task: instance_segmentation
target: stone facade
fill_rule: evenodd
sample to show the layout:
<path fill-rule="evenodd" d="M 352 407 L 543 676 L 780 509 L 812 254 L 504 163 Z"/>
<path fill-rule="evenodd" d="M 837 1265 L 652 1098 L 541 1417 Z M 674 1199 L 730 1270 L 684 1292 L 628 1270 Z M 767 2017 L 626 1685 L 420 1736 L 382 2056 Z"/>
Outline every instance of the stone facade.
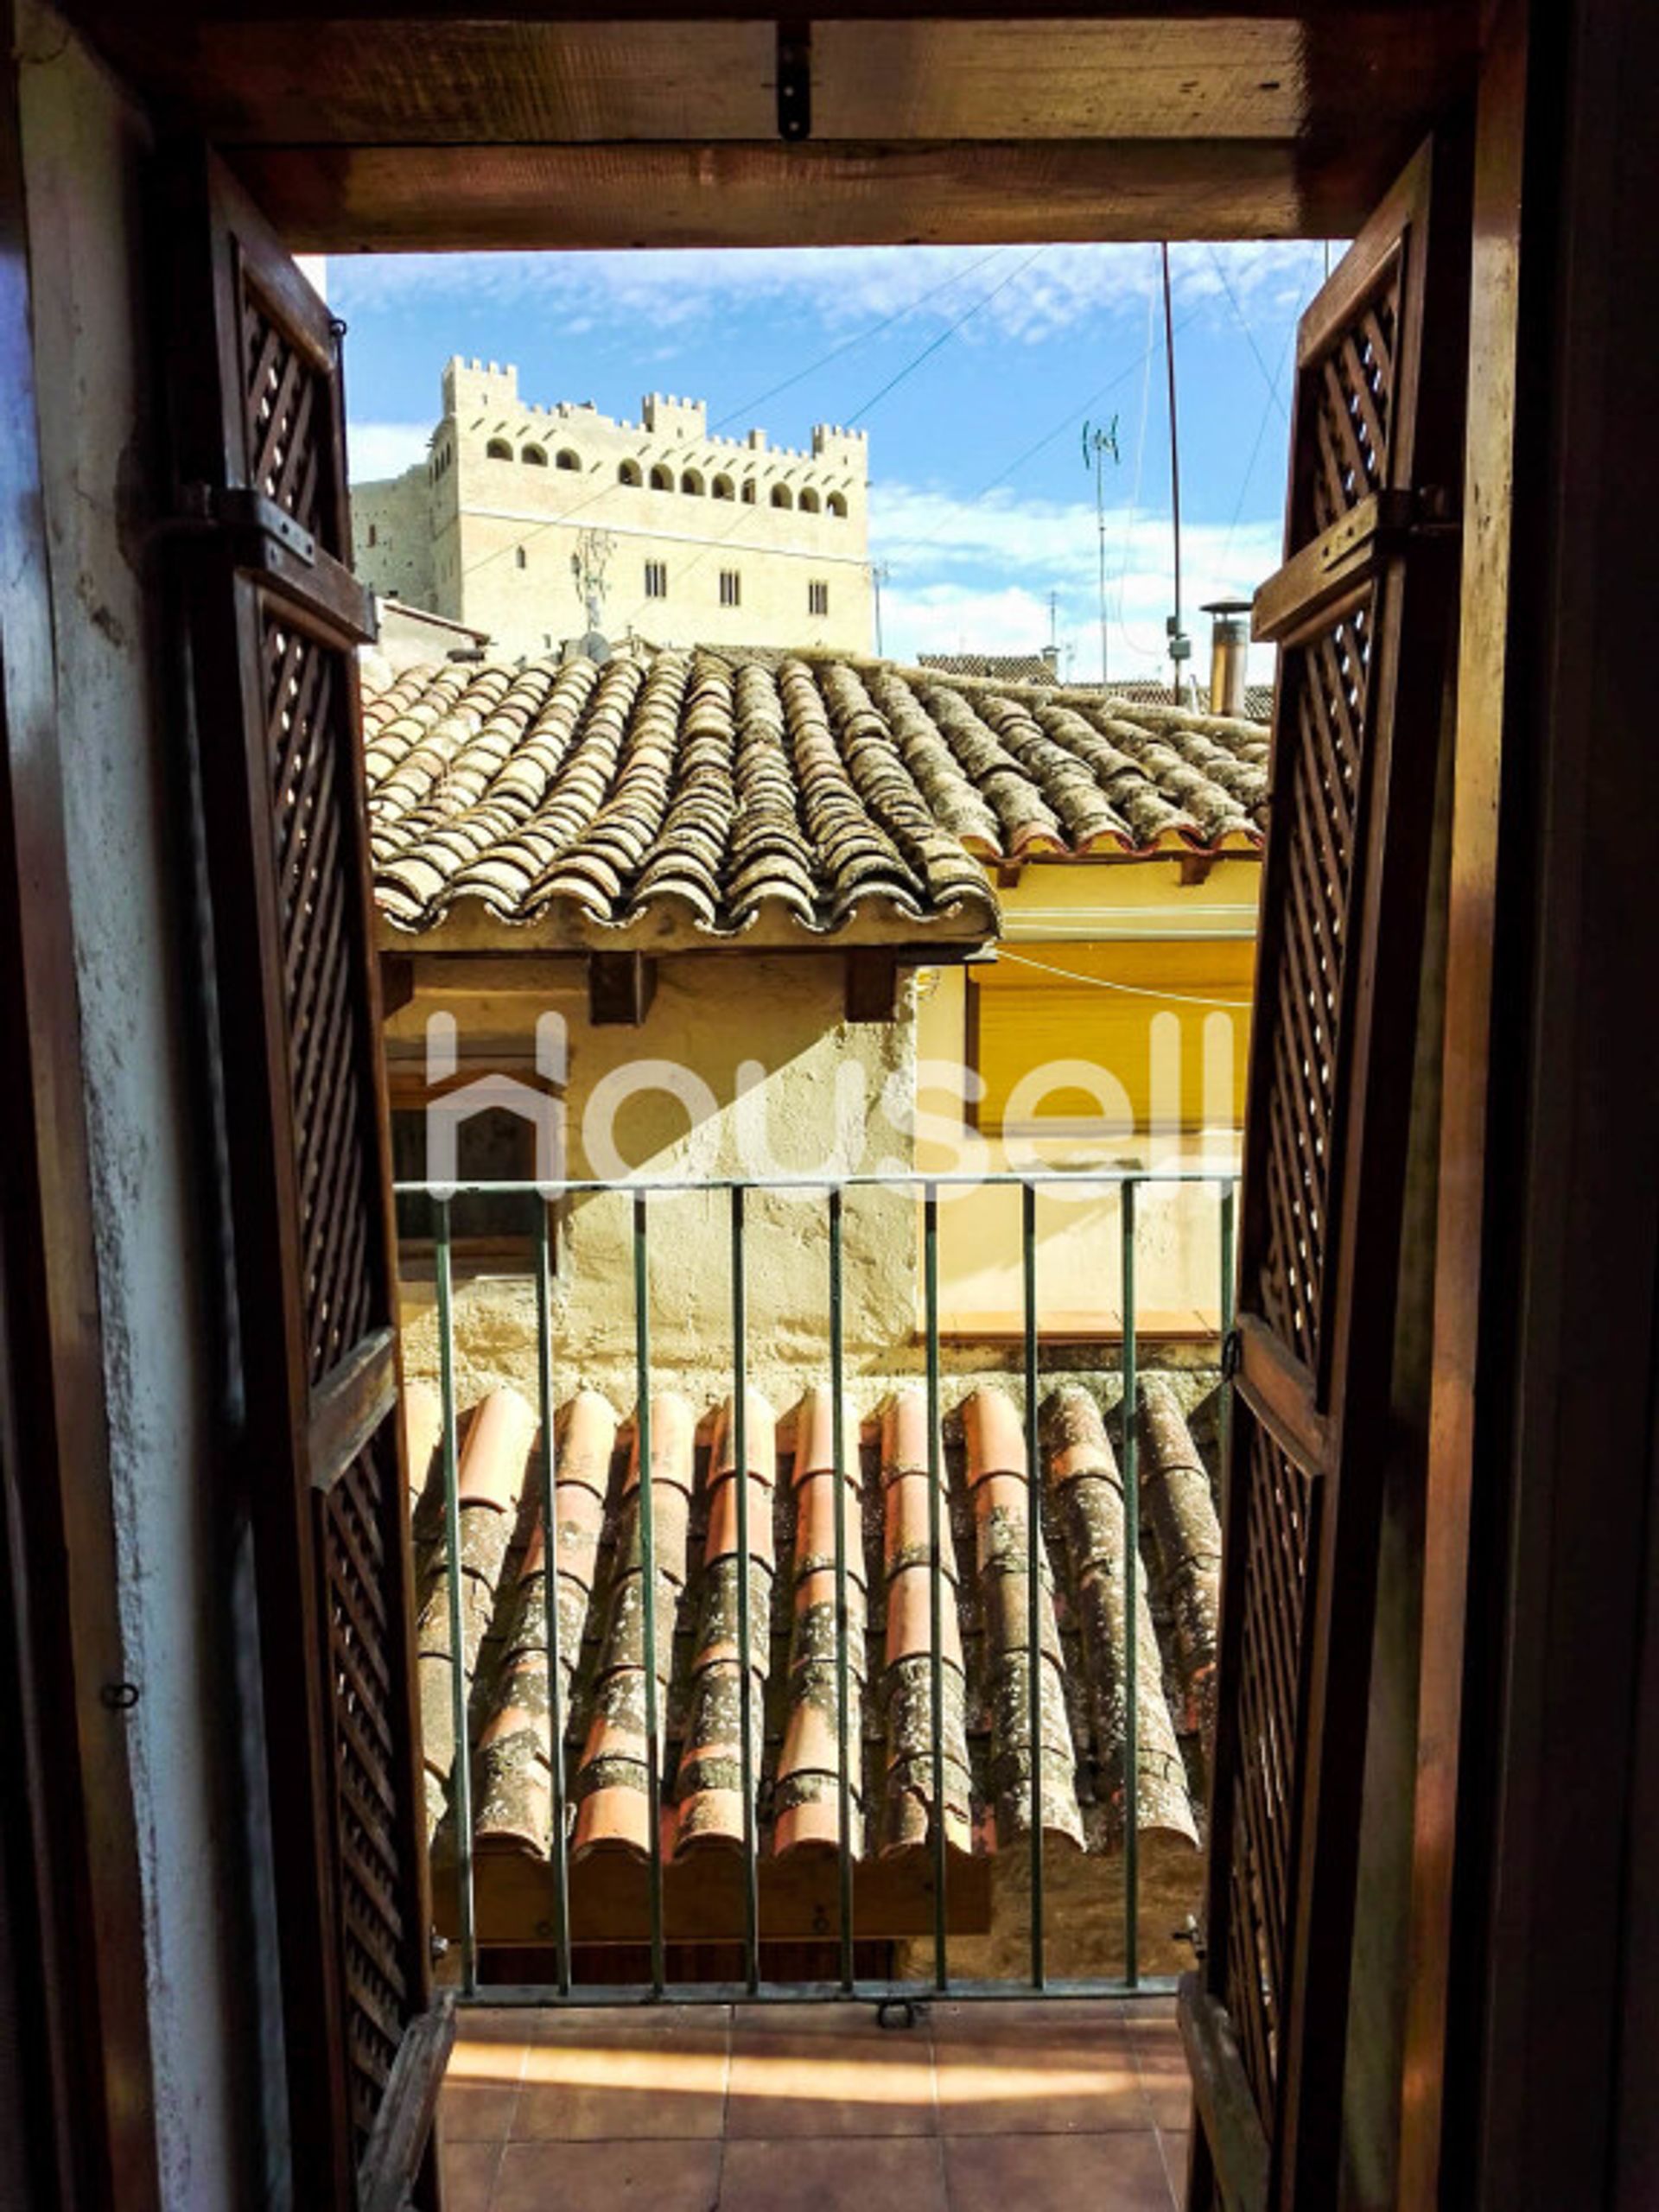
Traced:
<path fill-rule="evenodd" d="M 542 654 L 588 631 L 590 585 L 577 575 L 588 532 L 608 540 L 596 605 L 599 629 L 613 641 L 633 635 L 660 645 L 720 644 L 868 652 L 873 635 L 873 589 L 868 558 L 868 445 L 865 433 L 817 424 L 807 449 L 772 448 L 758 429 L 738 439 L 710 434 L 704 402 L 648 395 L 639 423 L 613 421 L 588 404 L 529 405 L 518 397 L 517 368 L 452 358 L 442 373 L 443 410 L 425 461 L 395 479 L 353 486 L 357 573 L 378 593 L 399 597 L 489 632 L 497 654 Z"/>

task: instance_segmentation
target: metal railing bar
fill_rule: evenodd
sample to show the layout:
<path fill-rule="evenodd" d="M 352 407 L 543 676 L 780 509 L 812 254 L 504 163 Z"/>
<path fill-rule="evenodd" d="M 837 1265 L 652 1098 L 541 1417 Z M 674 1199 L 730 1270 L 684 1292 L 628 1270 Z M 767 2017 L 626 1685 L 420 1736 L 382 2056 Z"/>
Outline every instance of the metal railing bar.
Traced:
<path fill-rule="evenodd" d="M 1229 1477 L 1232 1423 L 1232 1388 L 1224 1373 L 1227 1347 L 1236 1323 L 1236 1218 L 1237 1185 L 1236 1180 L 1224 1183 L 1219 1195 L 1219 1238 L 1220 1242 L 1219 1332 L 1224 1376 L 1219 1395 L 1217 1416 L 1217 1444 L 1219 1476 L 1224 1498 Z"/>
<path fill-rule="evenodd" d="M 949 1989 L 947 1906 L 948 1836 L 944 1777 L 943 1616 L 943 1465 L 941 1447 L 937 1191 L 929 1181 L 924 1193 L 924 1255 L 928 1489 L 931 1745 L 933 1808 L 932 1838 L 935 1985 L 941 1993 Z"/>
<path fill-rule="evenodd" d="M 748 1461 L 747 1356 L 747 1284 L 745 1232 L 745 1192 L 740 1185 L 731 1191 L 731 1265 L 734 1388 L 733 1433 L 739 1566 L 736 1634 L 740 1653 L 739 1699 L 744 1874 L 745 1955 L 747 1982 L 752 1992 L 760 1986 L 758 1862 L 752 1720 L 753 1701 L 750 1571 L 750 1485 Z"/>
<path fill-rule="evenodd" d="M 666 1983 L 661 1833 L 661 1771 L 658 1706 L 655 1530 L 652 1459 L 652 1446 L 650 1388 L 651 1351 L 647 1196 L 639 1191 L 633 1201 L 632 1238 L 636 1330 L 636 1447 L 638 1452 L 642 1574 L 642 1613 L 645 1654 L 644 1680 L 648 1828 L 650 1939 L 652 1989 L 660 1997 Z"/>
<path fill-rule="evenodd" d="M 1141 1974 L 1139 1952 L 1141 1578 L 1138 1429 L 1137 1192 L 1142 1185 L 1211 1185 L 1217 1188 L 1220 1333 L 1224 1351 L 1235 1324 L 1238 1171 L 1211 1168 L 1033 1169 L 982 1176 L 905 1171 L 842 1176 L 397 1183 L 432 1202 L 454 1759 L 449 1784 L 454 1826 L 461 1998 L 475 2001 L 480 1989 L 473 1776 L 466 1664 L 455 1370 L 453 1199 L 462 1195 L 534 1197 L 537 1384 L 542 1427 L 541 1507 L 544 1530 L 543 1641 L 547 1669 L 553 1932 L 557 1985 L 520 1985 L 520 1994 L 491 1987 L 490 2001 L 736 2001 L 771 1995 L 830 2000 L 949 1992 L 964 1997 L 1007 1996 L 1008 1982 L 952 1984 L 948 1957 L 949 1762 L 946 1728 L 945 1546 L 951 1540 L 942 1426 L 938 1213 L 941 1191 L 978 1185 L 1021 1189 L 1022 1351 L 1027 1413 L 1028 1725 L 1032 1751 L 1030 1988 L 1045 1994 L 1125 1996 L 1173 1989 L 1173 1979 Z M 749 1191 L 822 1193 L 828 1202 L 837 1759 L 838 1980 L 823 1984 L 780 1984 L 762 1976 L 749 1471 L 747 1214 Z M 648 1848 L 651 1985 L 618 1990 L 577 1989 L 569 1889 L 570 1784 L 565 1749 L 551 1296 L 551 1198 L 627 1192 L 632 1200 Z M 1122 1976 L 1051 1980 L 1046 1971 L 1039 1192 L 1057 1186 L 1116 1189 L 1120 1200 L 1122 1258 L 1124 1958 Z M 726 1191 L 730 1200 L 745 1980 L 742 1985 L 675 1985 L 666 1976 L 663 1685 L 659 1676 L 648 1201 L 658 1195 Z M 922 1209 L 927 1439 L 933 1975 L 931 1982 L 862 1980 L 855 1972 L 848 1452 L 859 1448 L 845 1430 L 844 1195 L 849 1189 L 908 1190 L 919 1194 Z M 1224 1484 L 1233 1429 L 1230 1393 L 1224 1383 L 1216 1417 Z"/>
<path fill-rule="evenodd" d="M 1139 1832 L 1139 1639 L 1138 1633 L 1139 1516 L 1135 1286 L 1135 1191 L 1128 1184 L 1122 1193 L 1122 1408 L 1125 1649 L 1124 1789 L 1125 1800 L 1124 1861 L 1125 1938 L 1124 1980 L 1132 1988 L 1138 1984 Z"/>
<path fill-rule="evenodd" d="M 927 1981 L 858 1980 L 850 1989 L 838 1980 L 791 1983 L 762 1982 L 756 1992 L 742 1982 L 674 1983 L 658 1993 L 639 1984 L 577 1985 L 568 2001 L 570 2009 L 645 2009 L 656 2005 L 741 2005 L 748 2002 L 872 2003 L 909 1997 L 925 2004 L 936 1992 Z M 1103 1998 L 1167 1999 L 1178 1991 L 1178 1977 L 1146 1975 L 1132 1986 L 1117 1978 L 1049 1980 L 1044 1996 L 1055 2000 L 1097 2000 Z M 550 1985 L 494 1985 L 461 1998 L 461 2002 L 484 2006 L 544 2006 L 558 1994 Z M 980 2003 L 1020 2001 L 1019 1986 L 1006 1981 L 958 1980 L 950 1985 L 950 1999 Z"/>
<path fill-rule="evenodd" d="M 474 1881 L 474 1838 L 468 1717 L 463 1649 L 461 1536 L 454 1359 L 451 1224 L 449 1203 L 440 1201 L 436 1218 L 435 1262 L 446 1541 L 448 1554 L 448 1607 L 454 1753 L 452 1760 L 452 1808 L 455 1834 L 462 1993 L 471 1995 L 478 1986 Z"/>
<path fill-rule="evenodd" d="M 457 1196 L 508 1196 L 530 1192 L 555 1197 L 615 1193 L 663 1195 L 745 1190 L 821 1194 L 833 1189 L 1017 1187 L 1027 1185 L 1116 1187 L 1139 1185 L 1238 1183 L 1237 1170 L 1203 1166 L 1154 1169 L 1077 1168 L 1030 1168 L 983 1173 L 912 1170 L 810 1176 L 721 1176 L 703 1178 L 654 1178 L 517 1179 L 401 1180 L 392 1185 L 395 1196 L 429 1196 L 435 1204 Z"/>
<path fill-rule="evenodd" d="M 562 1681 L 563 1664 L 559 1611 L 556 1446 L 551 1343 L 550 1210 L 543 1205 L 538 1211 L 536 1262 L 536 1294 L 537 1320 L 537 1377 L 542 1446 L 542 1508 L 543 1528 L 543 1630 L 548 1690 L 554 1926 L 559 1993 L 568 1998 L 571 1987 L 569 1899 Z"/>
<path fill-rule="evenodd" d="M 855 1983 L 854 1904 L 850 1796 L 849 1615 L 845 1505 L 847 1476 L 844 1401 L 842 1194 L 838 1188 L 828 1193 L 829 1285 L 832 1442 L 837 1724 L 837 1780 L 839 1912 L 838 1922 L 842 1987 L 850 1993 Z"/>
<path fill-rule="evenodd" d="M 1027 1501 L 1027 1629 L 1029 1667 L 1028 1699 L 1031 1760 L 1031 1976 L 1033 1987 L 1040 1993 L 1045 1986 L 1045 1851 L 1043 1778 L 1042 1656 L 1040 1643 L 1041 1487 L 1039 1427 L 1038 1316 L 1036 1252 L 1036 1188 L 1028 1183 L 1022 1191 L 1021 1220 Z"/>

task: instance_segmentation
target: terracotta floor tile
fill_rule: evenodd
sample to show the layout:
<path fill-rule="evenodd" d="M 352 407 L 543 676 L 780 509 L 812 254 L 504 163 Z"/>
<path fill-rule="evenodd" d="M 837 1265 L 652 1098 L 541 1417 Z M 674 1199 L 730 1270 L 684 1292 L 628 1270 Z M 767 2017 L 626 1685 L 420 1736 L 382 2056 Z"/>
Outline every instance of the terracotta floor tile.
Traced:
<path fill-rule="evenodd" d="M 719 2198 L 719 2212 L 947 2212 L 948 2203 L 938 2142 L 919 2139 L 791 2139 L 732 2141 L 726 2146 Z"/>
<path fill-rule="evenodd" d="M 713 2139 L 720 2137 L 725 2120 L 729 2031 L 723 2018 L 634 2026 L 627 2033 L 598 2025 L 591 2034 L 546 2036 L 529 2047 L 512 2131 L 515 2139 L 588 2141 L 607 2138 L 648 2139 Z"/>
<path fill-rule="evenodd" d="M 1168 2183 L 1155 2136 L 1148 2130 L 1089 2136 L 1031 2135 L 948 2139 L 944 2143 L 950 2212 L 1014 2212 L 1014 2208 L 1030 2208 L 1030 2212 L 1169 2212 Z"/>
<path fill-rule="evenodd" d="M 514 2142 L 505 2146 L 490 2212 L 714 2212 L 720 2201 L 721 2146 L 717 2142 L 610 2141 L 596 2142 Z"/>
<path fill-rule="evenodd" d="M 1128 2008 L 1124 2001 L 1117 1999 L 1076 1999 L 1013 1998 L 990 2000 L 933 2000 L 928 2004 L 927 2024 L 937 2044 L 950 2041 L 986 2042 L 1007 2041 L 1035 2026 L 1045 2032 L 1059 2031 L 1077 2035 L 1122 2032 Z"/>
<path fill-rule="evenodd" d="M 728 2139 L 814 2137 L 885 2137 L 933 2135 L 938 2125 L 931 2050 L 925 2031 L 905 2033 L 845 2030 L 835 2038 L 817 2029 L 793 2034 L 739 2024 L 733 2030 L 727 2130 Z"/>
<path fill-rule="evenodd" d="M 690 2005 L 655 2004 L 630 2006 L 550 2006 L 526 2009 L 524 2035 L 527 2043 L 574 2043 L 607 2046 L 619 2042 L 654 2044 L 657 2040 L 690 2034 L 695 2037 L 725 2034 L 729 2028 L 733 2007 L 728 2005 Z"/>
<path fill-rule="evenodd" d="M 1170 2188 L 1171 2201 L 1177 2212 L 1185 2205 L 1190 2139 L 1186 2131 L 1161 2131 L 1160 2139 Z"/>
<path fill-rule="evenodd" d="M 441 2097 L 444 2139 L 450 2143 L 504 2140 L 509 2131 L 526 2050 L 521 2036 L 515 2031 L 511 2040 L 498 2026 L 499 2014 L 467 2016 L 452 2051 Z"/>
<path fill-rule="evenodd" d="M 1141 2082 L 1149 2101 L 1154 2122 L 1161 2130 L 1183 2131 L 1190 2123 L 1192 2096 L 1191 2079 L 1179 2030 L 1173 2015 L 1161 2012 L 1141 2015 L 1132 2008 L 1129 2021 L 1130 2039 Z"/>
<path fill-rule="evenodd" d="M 736 2004 L 731 2008 L 734 2032 L 769 2032 L 786 2035 L 891 2033 L 897 2043 L 916 2031 L 878 2031 L 875 2005 L 869 2001 L 830 2000 L 794 2003 L 766 2000 Z"/>
<path fill-rule="evenodd" d="M 986 2024 L 986 2032 L 976 2037 L 952 2030 L 936 2035 L 935 2058 L 941 2131 L 950 2135 L 1090 2134 L 1122 2128 L 1150 2128 L 1153 2115 L 1122 2019 L 1109 2012 L 1074 2017 L 1071 2006 L 1056 2004 L 1034 2018 Z"/>
<path fill-rule="evenodd" d="M 489 2212 L 491 2195 L 504 2149 L 500 2140 L 483 2141 L 457 2140 L 444 2143 L 442 2157 L 445 2212 Z"/>

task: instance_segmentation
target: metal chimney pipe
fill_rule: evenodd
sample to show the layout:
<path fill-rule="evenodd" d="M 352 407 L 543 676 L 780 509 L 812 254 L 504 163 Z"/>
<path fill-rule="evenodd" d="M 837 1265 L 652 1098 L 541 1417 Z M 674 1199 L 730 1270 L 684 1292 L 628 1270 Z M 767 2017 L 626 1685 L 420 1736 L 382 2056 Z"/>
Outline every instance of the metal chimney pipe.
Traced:
<path fill-rule="evenodd" d="M 1212 617 L 1211 664 L 1209 712 L 1215 715 L 1243 715 L 1245 710 L 1248 648 L 1249 644 L 1251 601 L 1244 600 L 1225 600 L 1206 603 L 1202 611 Z"/>

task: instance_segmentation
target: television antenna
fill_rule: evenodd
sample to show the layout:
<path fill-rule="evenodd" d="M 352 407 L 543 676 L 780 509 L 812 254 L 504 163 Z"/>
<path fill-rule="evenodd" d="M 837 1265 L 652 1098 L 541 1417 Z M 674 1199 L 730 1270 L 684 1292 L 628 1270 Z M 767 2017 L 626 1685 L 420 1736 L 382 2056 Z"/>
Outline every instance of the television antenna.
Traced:
<path fill-rule="evenodd" d="M 1098 606 L 1102 690 L 1105 689 L 1108 673 L 1108 647 L 1106 528 L 1103 488 L 1103 466 L 1108 454 L 1116 466 L 1121 460 L 1118 442 L 1118 417 L 1115 414 L 1108 425 L 1096 425 L 1085 419 L 1082 427 L 1082 454 L 1085 468 L 1092 467 L 1095 479 L 1098 546 Z"/>

